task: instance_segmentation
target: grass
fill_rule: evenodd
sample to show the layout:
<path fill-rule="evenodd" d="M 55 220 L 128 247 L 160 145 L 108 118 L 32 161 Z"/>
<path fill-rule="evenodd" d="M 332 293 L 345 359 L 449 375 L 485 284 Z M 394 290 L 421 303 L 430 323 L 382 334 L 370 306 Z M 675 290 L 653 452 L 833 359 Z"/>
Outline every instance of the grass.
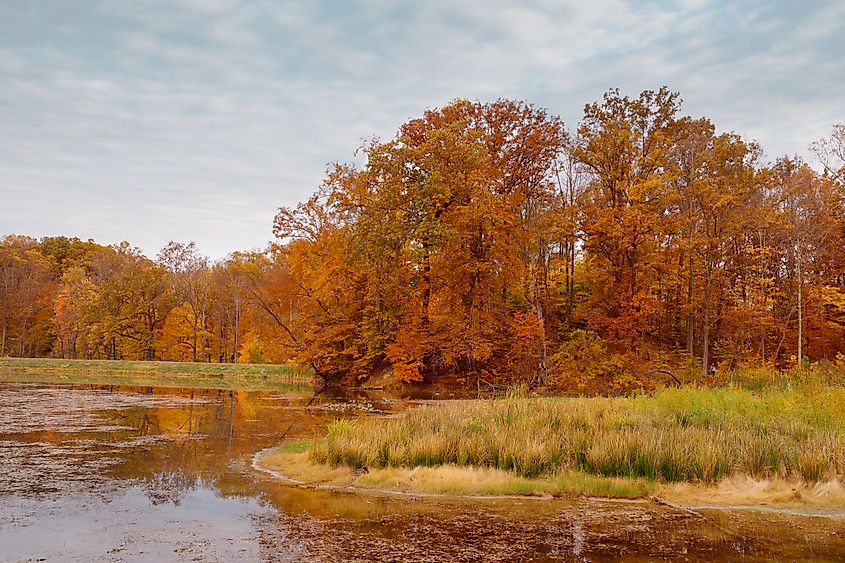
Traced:
<path fill-rule="evenodd" d="M 655 483 L 642 479 L 612 478 L 601 478 L 573 471 L 563 471 L 549 478 L 524 478 L 502 470 L 489 468 L 461 467 L 452 464 L 433 467 L 396 467 L 374 468 L 362 474 L 346 466 L 331 466 L 314 462 L 309 453 L 313 441 L 288 443 L 262 456 L 258 463 L 264 468 L 280 472 L 289 478 L 311 485 L 318 485 L 343 487 L 352 486 L 356 488 L 411 493 L 482 496 L 497 496 L 510 495 L 533 496 L 577 494 L 600 497 L 631 498 L 640 498 L 654 494 Z"/>
<path fill-rule="evenodd" d="M 683 483 L 667 484 L 661 487 L 660 496 L 678 503 L 689 506 L 738 505 L 747 506 L 763 504 L 772 507 L 815 509 L 817 514 L 836 512 L 840 517 L 845 506 L 845 488 L 840 480 L 812 483 L 789 481 L 777 478 L 769 479 L 755 479 L 740 475 L 724 478 L 715 486 L 704 487 Z"/>
<path fill-rule="evenodd" d="M 228 364 L 102 360 L 75 360 L 34 358 L 0 358 L 0 381 L 32 382 L 95 383 L 236 389 L 288 389 L 305 391 L 309 389 L 312 376 L 310 372 L 287 365 L 256 364 Z"/>
<path fill-rule="evenodd" d="M 741 366 L 726 373 L 724 384 L 731 386 L 736 386 L 751 390 L 761 391 L 775 388 L 783 390 L 791 388 L 797 385 L 807 387 L 807 386 L 826 387 L 845 386 L 845 356 L 840 356 L 835 361 L 823 360 L 813 363 L 808 366 L 796 366 L 786 370 L 777 370 L 767 366 Z"/>
<path fill-rule="evenodd" d="M 421 407 L 398 419 L 364 419 L 334 422 L 325 437 L 311 446 L 309 456 L 317 464 L 373 469 L 453 466 L 501 470 L 519 478 L 553 480 L 562 475 L 607 478 L 644 479 L 648 481 L 714 484 L 731 475 L 745 475 L 758 479 L 770 478 L 797 479 L 812 482 L 845 476 L 845 388 L 811 385 L 785 389 L 775 388 L 755 392 L 734 387 L 671 389 L 631 398 L 529 398 L 513 395 L 504 399 L 484 401 L 458 401 Z"/>

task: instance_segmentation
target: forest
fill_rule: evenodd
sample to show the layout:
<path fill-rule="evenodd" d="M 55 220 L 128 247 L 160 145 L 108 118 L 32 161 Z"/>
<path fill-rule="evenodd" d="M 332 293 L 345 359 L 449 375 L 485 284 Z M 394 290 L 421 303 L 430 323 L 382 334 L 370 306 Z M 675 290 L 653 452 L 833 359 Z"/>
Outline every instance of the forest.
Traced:
<path fill-rule="evenodd" d="M 761 147 L 735 132 L 720 132 L 711 120 L 682 115 L 680 95 L 664 87 L 629 96 L 613 88 L 585 107 L 580 123 L 572 129 L 547 111 L 519 101 L 474 102 L 460 99 L 403 123 L 392 140 L 373 139 L 360 148 L 363 164 L 335 163 L 314 195 L 296 206 L 279 208 L 272 227 L 276 241 L 263 251 L 237 252 L 213 263 L 192 243 L 171 242 L 151 259 L 125 241 L 112 247 L 76 238 L 8 235 L 0 243 L 0 356 L 299 364 L 310 367 L 325 383 L 355 384 L 370 379 L 410 383 L 444 381 L 474 387 L 478 380 L 600 391 L 635 389 L 649 371 L 664 366 L 697 378 L 740 366 L 765 366 L 780 369 L 825 360 L 845 365 L 845 124 L 834 125 L 830 135 L 812 144 L 813 165 L 794 155 L 767 160 Z"/>

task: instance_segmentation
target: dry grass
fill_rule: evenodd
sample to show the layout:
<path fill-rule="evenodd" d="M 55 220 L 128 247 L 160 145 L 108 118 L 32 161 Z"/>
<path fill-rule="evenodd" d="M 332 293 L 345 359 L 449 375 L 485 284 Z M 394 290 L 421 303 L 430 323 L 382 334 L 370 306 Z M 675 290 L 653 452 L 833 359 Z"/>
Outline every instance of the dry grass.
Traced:
<path fill-rule="evenodd" d="M 641 498 L 654 494 L 655 484 L 644 479 L 602 478 L 571 471 L 564 471 L 548 478 L 528 479 L 503 470 L 488 468 L 460 467 L 451 464 L 434 467 L 403 467 L 377 468 L 361 474 L 346 466 L 331 466 L 313 462 L 310 456 L 303 448 L 310 447 L 310 443 L 297 442 L 266 453 L 259 459 L 259 465 L 265 469 L 278 472 L 290 479 L 308 485 L 335 486 L 353 486 L 357 488 L 410 493 L 481 496 L 521 495 L 533 496 L 575 494 L 602 497 L 627 498 Z"/>
<path fill-rule="evenodd" d="M 542 399 L 513 396 L 501 400 L 442 403 L 413 410 L 401 419 L 362 419 L 356 422 L 346 420 L 332 424 L 326 437 L 315 443 L 309 454 L 315 463 L 354 468 L 412 468 L 450 465 L 501 470 L 526 479 L 549 479 L 572 472 L 604 477 L 644 478 L 651 481 L 716 483 L 728 476 L 742 474 L 757 478 L 797 479 L 812 482 L 845 476 L 845 387 L 810 386 L 796 389 L 773 389 L 755 392 L 734 388 L 689 388 L 665 390 L 654 395 L 631 398 Z"/>
<path fill-rule="evenodd" d="M 781 508 L 806 508 L 842 510 L 845 506 L 845 488 L 839 479 L 824 482 L 810 483 L 783 480 L 779 478 L 767 479 L 755 479 L 748 476 L 737 475 L 725 478 L 714 486 L 705 487 L 683 483 L 672 483 L 661 487 L 660 495 L 675 502 L 690 506 L 733 505 L 765 505 Z"/>
<path fill-rule="evenodd" d="M 354 480 L 353 470 L 347 467 L 341 466 L 333 467 L 321 464 L 314 464 L 307 453 L 286 450 L 282 448 L 264 453 L 258 462 L 262 468 L 281 473 L 285 477 L 294 481 L 314 485 L 332 485 L 341 486 L 351 484 Z"/>

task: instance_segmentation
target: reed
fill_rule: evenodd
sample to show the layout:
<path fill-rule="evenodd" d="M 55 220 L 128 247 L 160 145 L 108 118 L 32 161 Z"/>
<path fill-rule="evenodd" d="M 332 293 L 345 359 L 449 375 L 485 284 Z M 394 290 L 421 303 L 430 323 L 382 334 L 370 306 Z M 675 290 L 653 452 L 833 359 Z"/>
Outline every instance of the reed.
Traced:
<path fill-rule="evenodd" d="M 446 465 L 499 469 L 527 479 L 548 478 L 574 471 L 594 476 L 636 478 L 674 482 L 684 481 L 713 483 L 729 475 L 744 474 L 759 478 L 777 477 L 815 481 L 845 476 L 845 388 L 813 385 L 751 391 L 736 387 L 666 389 L 653 395 L 628 398 L 528 398 L 519 393 L 498 400 L 449 402 L 417 408 L 398 419 L 364 419 L 334 423 L 325 437 L 315 442 L 309 453 L 313 462 L 354 468 L 431 467 Z"/>

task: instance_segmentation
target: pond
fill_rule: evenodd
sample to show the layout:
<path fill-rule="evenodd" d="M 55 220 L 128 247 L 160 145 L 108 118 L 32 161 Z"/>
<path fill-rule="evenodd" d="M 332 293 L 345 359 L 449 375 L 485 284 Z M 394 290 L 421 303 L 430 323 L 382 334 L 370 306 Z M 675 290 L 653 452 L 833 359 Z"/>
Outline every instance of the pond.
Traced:
<path fill-rule="evenodd" d="M 437 561 L 654 560 L 790 560 L 841 561 L 845 556 L 845 519 L 743 510 L 684 510 L 645 501 L 629 502 L 589 499 L 452 499 L 299 488 L 253 468 L 254 454 L 283 440 L 319 436 L 332 419 L 405 409 L 407 404 L 395 398 L 314 398 L 300 389 L 269 391 L 238 391 L 96 385 L 54 385 L 30 383 L 0 383 L 0 561 L 374 561 Z"/>

